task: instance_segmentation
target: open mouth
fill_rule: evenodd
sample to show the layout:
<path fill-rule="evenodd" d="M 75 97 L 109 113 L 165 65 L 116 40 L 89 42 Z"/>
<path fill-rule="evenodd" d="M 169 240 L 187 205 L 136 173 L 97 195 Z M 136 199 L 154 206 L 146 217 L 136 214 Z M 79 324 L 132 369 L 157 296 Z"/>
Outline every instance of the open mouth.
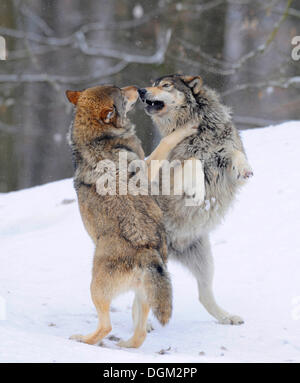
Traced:
<path fill-rule="evenodd" d="M 151 100 L 148 99 L 144 100 L 144 102 L 146 105 L 146 109 L 148 112 L 152 112 L 159 111 L 163 109 L 165 105 L 163 101 Z"/>

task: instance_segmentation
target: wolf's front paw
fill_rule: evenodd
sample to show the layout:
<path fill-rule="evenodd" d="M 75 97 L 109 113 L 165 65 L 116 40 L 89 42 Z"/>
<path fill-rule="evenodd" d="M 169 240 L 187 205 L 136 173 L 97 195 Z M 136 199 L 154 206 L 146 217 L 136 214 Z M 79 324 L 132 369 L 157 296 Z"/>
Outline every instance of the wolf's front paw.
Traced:
<path fill-rule="evenodd" d="M 185 161 L 184 166 L 184 182 L 183 189 L 185 200 L 185 206 L 200 206 L 204 202 L 205 196 L 205 179 L 202 165 L 201 161 L 193 158 Z"/>
<path fill-rule="evenodd" d="M 239 152 L 241 151 L 236 151 L 233 156 L 232 159 L 232 164 L 231 171 L 235 179 L 243 181 L 253 176 L 253 172 L 251 167 L 248 162 L 244 154 L 245 153 Z"/>
<path fill-rule="evenodd" d="M 229 315 L 224 317 L 220 319 L 219 318 L 219 323 L 223 324 L 236 325 L 240 325 L 244 323 L 244 321 L 240 316 L 234 315 Z"/>
<path fill-rule="evenodd" d="M 252 177 L 253 176 L 253 172 L 251 168 L 252 167 L 248 167 L 250 168 L 238 169 L 233 168 L 234 177 L 239 180 L 247 180 L 247 179 Z"/>

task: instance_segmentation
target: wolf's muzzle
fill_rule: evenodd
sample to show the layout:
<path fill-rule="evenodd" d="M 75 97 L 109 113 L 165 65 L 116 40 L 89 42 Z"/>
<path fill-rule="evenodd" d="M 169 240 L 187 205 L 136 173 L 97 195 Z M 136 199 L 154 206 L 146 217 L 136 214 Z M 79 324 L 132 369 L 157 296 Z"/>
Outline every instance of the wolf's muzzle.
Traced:
<path fill-rule="evenodd" d="M 148 91 L 144 88 L 139 88 L 138 91 L 140 98 L 140 99 L 143 103 L 147 114 L 152 114 L 156 113 L 160 111 L 164 108 L 165 105 L 163 101 L 158 100 L 154 100 L 150 98 L 147 98 Z"/>
<path fill-rule="evenodd" d="M 139 88 L 141 89 L 138 89 L 138 92 L 141 99 L 143 102 L 145 99 L 145 95 L 146 97 L 147 90 L 143 88 Z"/>

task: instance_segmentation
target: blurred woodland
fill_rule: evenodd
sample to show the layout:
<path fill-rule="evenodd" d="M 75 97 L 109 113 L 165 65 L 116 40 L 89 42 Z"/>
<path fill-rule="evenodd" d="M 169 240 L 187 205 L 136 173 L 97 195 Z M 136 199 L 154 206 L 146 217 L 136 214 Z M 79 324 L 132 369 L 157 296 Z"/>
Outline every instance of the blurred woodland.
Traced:
<path fill-rule="evenodd" d="M 145 86 L 161 75 L 173 73 L 200 74 L 206 84 L 218 90 L 222 95 L 223 101 L 233 109 L 235 122 L 239 129 L 247 129 L 265 126 L 287 120 L 300 119 L 300 62 L 292 59 L 292 38 L 300 33 L 300 0 L 190 0 L 184 1 L 168 0 L 0 0 L 0 35 L 5 38 L 7 47 L 7 61 L 0 61 L 0 193 L 20 189 L 72 176 L 73 172 L 70 153 L 66 140 L 66 135 L 72 119 L 73 112 L 65 97 L 65 89 L 81 89 L 103 83 L 113 83 L 120 86 L 131 85 Z M 160 137 L 138 103 L 132 116 L 146 153 L 150 152 L 159 141 Z"/>

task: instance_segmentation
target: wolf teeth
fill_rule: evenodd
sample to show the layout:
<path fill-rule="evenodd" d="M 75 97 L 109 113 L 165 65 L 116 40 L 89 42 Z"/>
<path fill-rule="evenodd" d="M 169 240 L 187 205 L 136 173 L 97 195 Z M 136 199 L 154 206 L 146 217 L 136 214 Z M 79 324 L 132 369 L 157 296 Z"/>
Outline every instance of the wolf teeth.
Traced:
<path fill-rule="evenodd" d="M 155 101 L 147 100 L 146 99 L 146 103 L 151 106 L 154 106 L 155 103 L 153 102 Z"/>

